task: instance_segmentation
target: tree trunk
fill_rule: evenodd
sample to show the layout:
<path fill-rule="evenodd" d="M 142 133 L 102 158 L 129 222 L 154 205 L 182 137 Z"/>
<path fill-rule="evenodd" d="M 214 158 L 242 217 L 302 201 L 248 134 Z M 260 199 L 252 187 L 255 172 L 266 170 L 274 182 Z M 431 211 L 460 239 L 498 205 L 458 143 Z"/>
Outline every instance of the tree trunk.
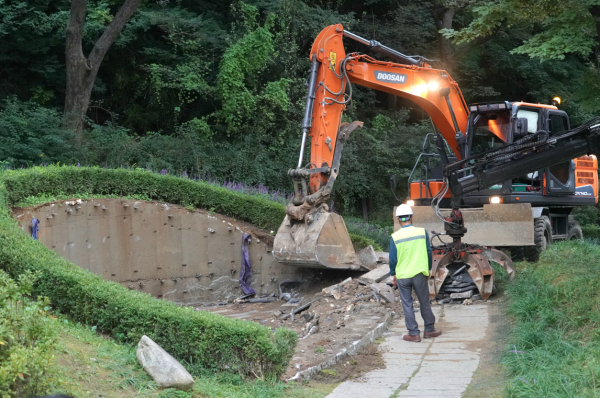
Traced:
<path fill-rule="evenodd" d="M 444 37 L 439 31 L 443 29 L 451 29 L 455 10 L 450 8 L 442 8 L 434 11 L 434 20 L 438 34 L 439 46 L 440 60 L 446 69 L 450 69 L 452 62 L 452 45 L 451 40 Z"/>
<path fill-rule="evenodd" d="M 598 44 L 596 48 L 596 53 L 598 53 L 600 49 L 600 5 L 593 5 L 595 6 L 591 6 L 589 10 L 591 14 L 595 21 L 596 32 L 597 36 L 597 40 Z M 597 72 L 600 72 L 600 59 L 598 59 L 598 55 L 596 55 L 595 63 Z"/>
<path fill-rule="evenodd" d="M 452 72 L 453 67 L 460 58 L 461 58 L 474 48 L 485 43 L 493 37 L 493 35 L 489 35 L 484 37 L 479 37 L 467 43 L 461 45 L 457 47 L 452 44 L 450 39 L 445 38 L 439 31 L 442 29 L 451 29 L 454 16 L 457 12 L 457 8 L 451 8 L 440 4 L 439 8 L 433 10 L 433 16 L 434 22 L 438 31 L 439 45 L 440 59 L 447 71 Z"/>
<path fill-rule="evenodd" d="M 102 35 L 95 44 L 88 58 L 84 55 L 82 45 L 83 28 L 85 23 L 85 18 L 87 7 L 87 0 L 71 0 L 71 6 L 70 17 L 66 32 L 66 50 L 65 48 L 67 78 L 64 114 L 64 122 L 67 127 L 77 132 L 79 138 L 82 134 L 84 126 L 85 115 L 87 111 L 94 83 L 100 66 L 105 55 L 135 11 L 143 0 L 126 0 Z"/>

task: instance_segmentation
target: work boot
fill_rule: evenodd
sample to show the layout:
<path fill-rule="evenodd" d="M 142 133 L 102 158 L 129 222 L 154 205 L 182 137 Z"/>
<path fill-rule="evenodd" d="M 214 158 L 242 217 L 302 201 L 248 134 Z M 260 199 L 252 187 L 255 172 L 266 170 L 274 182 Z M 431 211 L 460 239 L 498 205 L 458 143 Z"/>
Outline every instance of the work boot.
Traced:
<path fill-rule="evenodd" d="M 431 331 L 432 332 L 424 332 L 424 338 L 432 338 L 440 336 L 442 333 L 442 331 L 433 329 L 435 330 Z"/>
<path fill-rule="evenodd" d="M 418 335 L 413 335 L 407 334 L 402 336 L 404 341 L 415 342 L 420 342 L 421 340 L 420 334 Z"/>

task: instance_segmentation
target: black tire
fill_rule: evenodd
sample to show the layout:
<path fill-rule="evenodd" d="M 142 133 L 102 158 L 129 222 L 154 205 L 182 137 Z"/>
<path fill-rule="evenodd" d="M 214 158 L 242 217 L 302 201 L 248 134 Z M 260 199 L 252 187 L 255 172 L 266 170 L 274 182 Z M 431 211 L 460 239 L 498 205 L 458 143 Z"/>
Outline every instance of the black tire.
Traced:
<path fill-rule="evenodd" d="M 524 260 L 525 258 L 525 251 L 523 246 L 515 246 L 510 248 L 511 255 L 511 259 L 515 262 L 520 262 Z"/>
<path fill-rule="evenodd" d="M 583 235 L 582 230 L 579 224 L 575 221 L 570 221 L 568 227 L 568 240 L 583 240 Z"/>
<path fill-rule="evenodd" d="M 534 246 L 528 246 L 524 247 L 525 257 L 530 262 L 537 262 L 542 251 L 544 251 L 552 242 L 552 229 L 550 219 L 546 216 L 542 216 L 534 220 Z"/>

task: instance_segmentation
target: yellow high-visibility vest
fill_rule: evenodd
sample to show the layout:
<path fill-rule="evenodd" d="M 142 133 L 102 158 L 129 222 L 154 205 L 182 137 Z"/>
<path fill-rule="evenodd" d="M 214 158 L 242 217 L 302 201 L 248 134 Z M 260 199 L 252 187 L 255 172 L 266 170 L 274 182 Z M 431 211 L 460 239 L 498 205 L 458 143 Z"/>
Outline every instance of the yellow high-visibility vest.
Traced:
<path fill-rule="evenodd" d="M 424 228 L 411 226 L 409 227 L 401 228 L 392 235 L 397 251 L 397 262 L 395 270 L 395 275 L 397 279 L 402 279 L 411 278 L 422 272 L 427 277 L 429 274 L 429 269 L 426 239 L 426 233 Z"/>

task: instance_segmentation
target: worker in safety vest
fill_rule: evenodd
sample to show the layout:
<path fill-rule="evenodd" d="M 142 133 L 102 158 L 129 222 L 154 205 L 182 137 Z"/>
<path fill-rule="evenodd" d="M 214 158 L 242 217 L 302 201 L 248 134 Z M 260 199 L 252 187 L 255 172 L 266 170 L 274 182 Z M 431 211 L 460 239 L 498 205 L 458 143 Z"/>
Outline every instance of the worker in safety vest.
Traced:
<path fill-rule="evenodd" d="M 425 325 L 424 338 L 431 338 L 440 336 L 442 332 L 434 328 L 435 320 L 430 304 L 429 297 L 428 277 L 432 266 L 432 252 L 427 231 L 422 228 L 412 226 L 412 209 L 409 205 L 403 204 L 396 208 L 396 214 L 402 227 L 391 235 L 389 258 L 390 273 L 393 277 L 394 285 L 398 287 L 404 311 L 405 321 L 409 334 L 403 336 L 404 341 L 421 342 L 420 332 L 414 313 L 412 292 L 413 288 L 420 303 L 420 311 Z"/>

